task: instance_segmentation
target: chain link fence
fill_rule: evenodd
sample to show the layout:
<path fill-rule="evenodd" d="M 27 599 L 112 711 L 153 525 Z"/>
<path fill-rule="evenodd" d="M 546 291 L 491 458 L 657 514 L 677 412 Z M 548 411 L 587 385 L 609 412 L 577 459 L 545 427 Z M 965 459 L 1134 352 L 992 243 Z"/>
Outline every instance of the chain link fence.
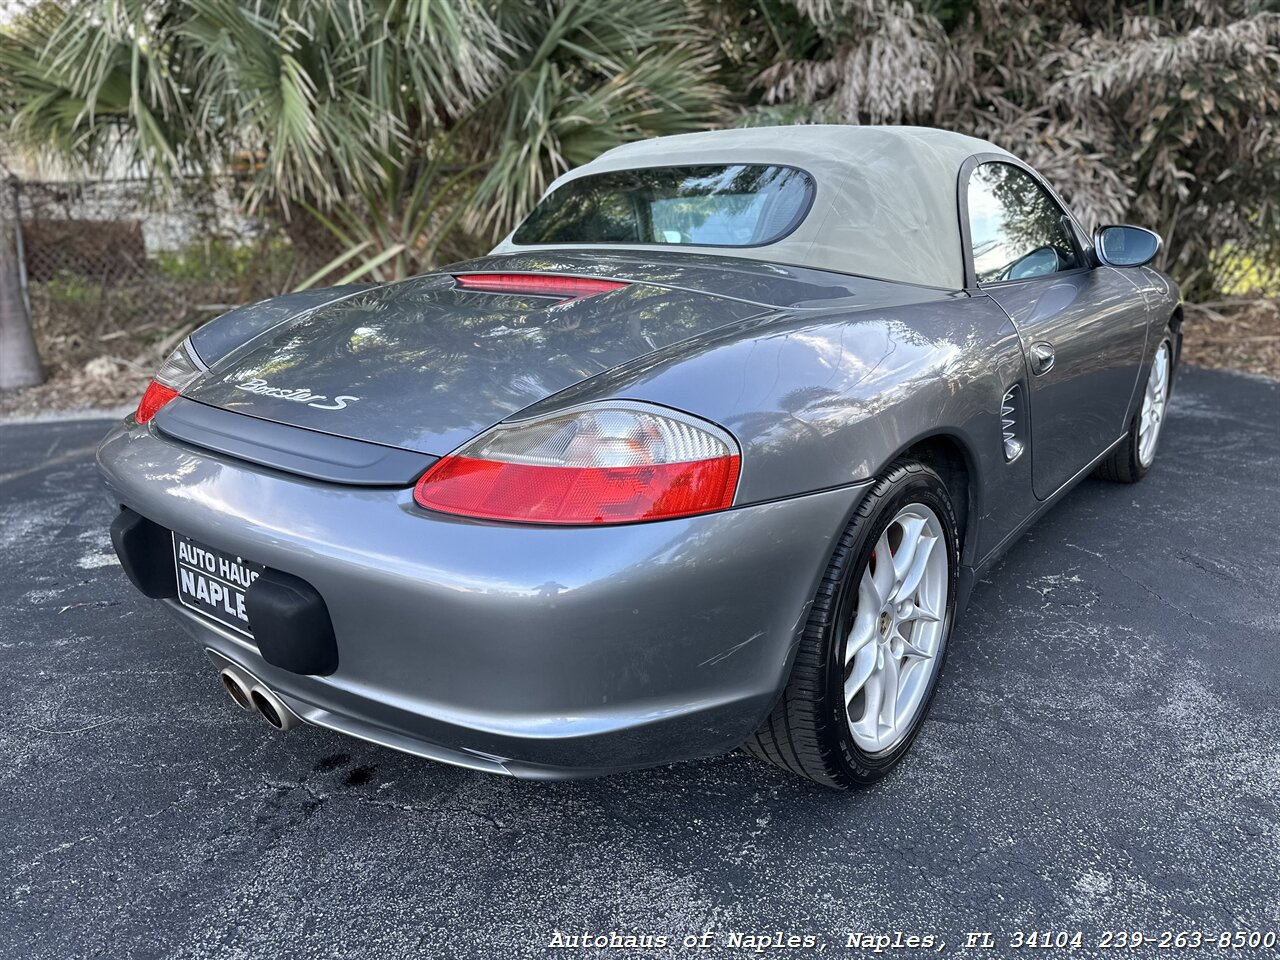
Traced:
<path fill-rule="evenodd" d="M 269 218 L 248 215 L 235 200 L 234 181 L 177 183 L 178 197 L 159 205 L 147 183 L 138 180 L 28 181 L 9 178 L 10 210 L 16 210 L 24 294 L 46 367 L 55 372 L 71 372 L 94 362 L 148 368 L 196 325 L 232 307 L 290 290 L 333 256 L 332 242 L 312 231 L 309 235 Z"/>

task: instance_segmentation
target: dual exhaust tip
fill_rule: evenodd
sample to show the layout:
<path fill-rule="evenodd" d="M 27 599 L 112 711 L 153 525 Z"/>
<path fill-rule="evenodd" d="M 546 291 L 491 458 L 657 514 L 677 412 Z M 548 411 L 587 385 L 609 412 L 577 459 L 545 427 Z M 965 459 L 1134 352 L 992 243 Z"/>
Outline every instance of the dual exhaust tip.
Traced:
<path fill-rule="evenodd" d="M 219 674 L 222 684 L 236 705 L 247 712 L 256 712 L 274 728 L 281 731 L 288 731 L 304 722 L 270 688 L 241 668 L 229 664 L 222 667 Z"/>

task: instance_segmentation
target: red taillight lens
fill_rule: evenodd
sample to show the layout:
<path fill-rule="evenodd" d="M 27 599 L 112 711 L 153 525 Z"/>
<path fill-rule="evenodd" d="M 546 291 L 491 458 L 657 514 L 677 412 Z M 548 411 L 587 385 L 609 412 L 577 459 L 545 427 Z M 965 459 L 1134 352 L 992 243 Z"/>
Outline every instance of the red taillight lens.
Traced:
<path fill-rule="evenodd" d="M 604 524 L 679 517 L 731 507 L 740 465 L 738 455 L 693 462 L 626 467 L 584 468 L 516 464 L 459 457 L 444 458 L 422 477 L 415 490 L 415 498 L 421 506 L 447 513 L 509 521 L 560 524 Z"/>
<path fill-rule="evenodd" d="M 576 412 L 522 424 L 499 425 L 426 471 L 414 489 L 417 504 L 441 512 L 486 519 L 545 524 L 609 524 L 682 517 L 729 508 L 733 503 L 741 463 L 735 440 L 717 426 L 672 411 L 629 402 L 583 408 Z"/>
<path fill-rule="evenodd" d="M 140 424 L 149 422 L 162 407 L 179 395 L 181 391 L 195 381 L 205 369 L 195 358 L 194 351 L 185 340 L 163 363 L 141 398 L 135 414 L 135 420 Z"/>
<path fill-rule="evenodd" d="M 141 424 L 149 422 L 160 408 L 179 395 L 178 391 L 161 383 L 154 379 L 147 388 L 139 403 L 135 416 L 136 421 Z"/>
<path fill-rule="evenodd" d="M 493 293 L 531 294 L 541 296 L 555 296 L 567 300 L 593 296 L 626 286 L 626 283 L 592 278 L 569 277 L 545 274 L 464 274 L 453 277 L 460 288 Z"/>

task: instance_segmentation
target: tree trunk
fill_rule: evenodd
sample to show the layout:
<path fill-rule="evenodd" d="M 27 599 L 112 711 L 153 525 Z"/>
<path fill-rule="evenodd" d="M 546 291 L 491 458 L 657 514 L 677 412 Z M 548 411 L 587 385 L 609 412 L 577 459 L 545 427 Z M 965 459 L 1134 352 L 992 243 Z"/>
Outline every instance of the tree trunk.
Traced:
<path fill-rule="evenodd" d="M 21 287 L 16 245 L 15 220 L 0 215 L 0 391 L 36 385 L 43 381 L 43 373 Z M 3 198 L 9 202 L 0 204 L 0 213 L 10 207 L 16 196 Z M 12 187 L 12 183 L 3 186 L 8 192 Z M 14 208 L 13 217 L 19 213 Z"/>

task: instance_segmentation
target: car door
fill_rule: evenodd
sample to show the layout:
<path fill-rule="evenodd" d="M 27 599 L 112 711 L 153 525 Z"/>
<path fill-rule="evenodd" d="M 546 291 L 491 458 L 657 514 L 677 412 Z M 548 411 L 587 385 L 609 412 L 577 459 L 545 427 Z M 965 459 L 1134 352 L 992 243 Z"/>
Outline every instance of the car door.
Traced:
<path fill-rule="evenodd" d="M 974 166 L 964 187 L 973 282 L 978 292 L 994 299 L 1011 318 L 1019 334 L 1027 361 L 1033 488 L 1037 498 L 1046 499 L 1093 461 L 1123 434 L 1144 351 L 1148 324 L 1147 304 L 1134 284 L 1120 269 L 1096 265 L 1083 250 L 1070 217 L 1047 188 L 1026 169 L 1005 161 L 985 161 Z"/>

